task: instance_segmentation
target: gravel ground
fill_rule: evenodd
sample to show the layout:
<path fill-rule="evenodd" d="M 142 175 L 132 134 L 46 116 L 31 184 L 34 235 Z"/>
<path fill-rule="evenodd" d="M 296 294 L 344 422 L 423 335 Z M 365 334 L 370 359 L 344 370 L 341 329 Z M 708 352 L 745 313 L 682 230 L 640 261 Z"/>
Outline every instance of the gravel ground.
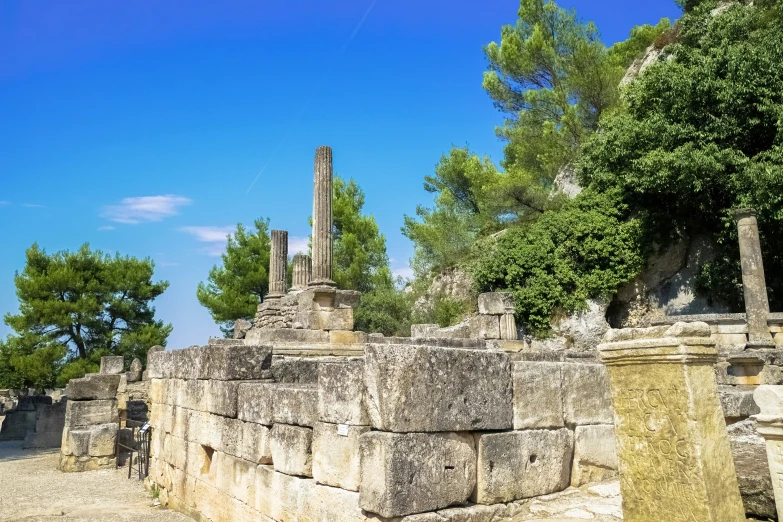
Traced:
<path fill-rule="evenodd" d="M 152 497 L 144 489 L 140 481 L 127 478 L 127 469 L 78 473 L 62 473 L 57 470 L 59 453 L 55 450 L 22 450 L 20 442 L 0 442 L 0 521 L 6 522 L 59 521 L 95 521 L 118 522 L 122 521 L 181 522 L 192 520 L 179 513 L 154 507 Z"/>

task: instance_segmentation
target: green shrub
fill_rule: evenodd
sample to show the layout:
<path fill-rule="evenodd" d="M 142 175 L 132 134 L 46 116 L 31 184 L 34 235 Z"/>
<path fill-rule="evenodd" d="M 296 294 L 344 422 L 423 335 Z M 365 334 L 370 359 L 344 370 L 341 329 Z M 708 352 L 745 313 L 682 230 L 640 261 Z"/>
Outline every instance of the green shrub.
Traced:
<path fill-rule="evenodd" d="M 381 333 L 387 336 L 410 336 L 411 314 L 411 299 L 401 290 L 391 287 L 380 287 L 362 295 L 359 306 L 355 312 L 355 329 L 372 333 Z"/>

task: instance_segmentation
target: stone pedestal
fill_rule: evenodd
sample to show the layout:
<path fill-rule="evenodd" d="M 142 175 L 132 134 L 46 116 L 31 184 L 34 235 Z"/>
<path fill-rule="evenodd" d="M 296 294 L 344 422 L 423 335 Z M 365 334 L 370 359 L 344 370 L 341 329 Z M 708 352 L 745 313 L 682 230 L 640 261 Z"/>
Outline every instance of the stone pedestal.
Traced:
<path fill-rule="evenodd" d="M 677 323 L 663 333 L 660 328 L 609 330 L 598 349 L 608 369 L 612 396 L 619 457 L 624 518 L 625 522 L 742 522 L 745 517 L 713 368 L 717 356 L 707 323 Z"/>
<path fill-rule="evenodd" d="M 306 289 L 311 279 L 312 274 L 311 259 L 309 255 L 300 254 L 296 254 L 293 259 L 293 271 L 292 290 L 298 291 Z"/>
<path fill-rule="evenodd" d="M 757 431 L 765 438 L 767 455 L 773 487 L 778 518 L 783 520 L 783 385 L 762 385 L 754 391 L 754 400 L 761 410 L 760 414 L 753 417 L 757 422 Z"/>
<path fill-rule="evenodd" d="M 286 278 L 288 239 L 288 232 L 280 230 L 271 230 L 271 237 L 270 265 L 269 278 L 269 292 L 265 299 L 272 299 L 279 298 L 285 295 L 286 291 Z"/>
<path fill-rule="evenodd" d="M 333 218 L 332 211 L 333 189 L 332 185 L 333 181 L 332 152 L 331 147 L 321 146 L 316 150 L 314 172 L 313 218 L 312 235 L 312 279 L 308 285 L 313 286 L 335 286 L 333 279 Z"/>
<path fill-rule="evenodd" d="M 742 271 L 742 278 L 748 330 L 748 348 L 771 348 L 775 347 L 768 325 L 769 307 L 758 227 L 755 211 L 751 209 L 740 209 L 735 212 L 735 219 L 737 223 Z"/>

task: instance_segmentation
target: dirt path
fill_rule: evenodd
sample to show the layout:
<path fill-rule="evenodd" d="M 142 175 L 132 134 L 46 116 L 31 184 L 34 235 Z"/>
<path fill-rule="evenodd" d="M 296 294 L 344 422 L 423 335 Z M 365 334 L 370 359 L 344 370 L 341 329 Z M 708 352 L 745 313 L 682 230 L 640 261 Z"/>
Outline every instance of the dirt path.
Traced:
<path fill-rule="evenodd" d="M 127 522 L 134 521 L 167 522 L 184 522 L 192 520 L 181 514 L 152 506 L 154 500 L 144 489 L 140 481 L 127 478 L 127 469 L 78 473 L 62 473 L 57 471 L 58 455 L 57 450 L 22 450 L 20 442 L 0 442 L 0 518 L 2 522 L 63 521 L 67 522 L 86 521 Z"/>

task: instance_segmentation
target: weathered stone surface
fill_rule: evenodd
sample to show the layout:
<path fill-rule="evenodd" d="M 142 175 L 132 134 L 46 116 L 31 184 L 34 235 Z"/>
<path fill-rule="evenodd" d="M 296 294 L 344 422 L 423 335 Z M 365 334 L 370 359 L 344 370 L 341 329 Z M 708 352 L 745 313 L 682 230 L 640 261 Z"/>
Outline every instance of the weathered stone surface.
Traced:
<path fill-rule="evenodd" d="M 564 407 L 565 422 L 569 425 L 608 424 L 613 423 L 613 414 L 609 383 L 605 366 L 598 364 L 590 364 L 572 363 L 563 365 L 561 369 L 563 381 Z"/>
<path fill-rule="evenodd" d="M 783 386 L 764 385 L 758 387 L 755 391 L 754 396 L 761 410 L 754 418 L 757 422 L 757 431 L 765 439 L 767 459 L 773 487 L 777 513 L 779 518 L 783 515 Z"/>
<path fill-rule="evenodd" d="M 243 383 L 238 386 L 238 396 L 237 400 L 238 418 L 244 421 L 257 423 L 270 426 L 274 423 L 273 416 L 273 408 L 275 393 L 275 385 L 271 383 Z"/>
<path fill-rule="evenodd" d="M 370 430 L 369 426 L 352 426 L 317 422 L 314 427 L 313 436 L 313 465 L 312 469 L 313 477 L 318 483 L 333 486 L 352 491 L 358 491 L 360 483 L 360 461 L 359 446 L 360 436 Z"/>
<path fill-rule="evenodd" d="M 233 339 L 244 339 L 246 335 L 251 329 L 253 325 L 250 321 L 243 319 L 239 319 L 234 322 L 233 333 Z"/>
<path fill-rule="evenodd" d="M 469 318 L 467 322 L 468 326 L 470 329 L 470 338 L 484 339 L 500 339 L 500 317 L 492 315 L 477 315 Z"/>
<path fill-rule="evenodd" d="M 331 331 L 332 330 L 353 330 L 354 324 L 353 308 L 337 308 L 333 309 L 311 310 L 299 313 L 297 317 L 298 321 L 302 328 L 306 329 L 323 330 Z"/>
<path fill-rule="evenodd" d="M 368 334 L 364 332 L 350 331 L 335 331 L 329 331 L 329 342 L 333 344 L 347 345 L 356 344 L 363 344 L 367 342 L 368 338 Z"/>
<path fill-rule="evenodd" d="M 173 357 L 171 357 L 171 352 L 167 352 L 164 350 L 157 350 L 153 351 L 152 349 L 148 352 L 147 367 L 148 375 L 150 379 L 167 379 L 173 377 Z"/>
<path fill-rule="evenodd" d="M 295 254 L 293 258 L 293 269 L 292 286 L 291 290 L 302 290 L 306 288 L 310 281 L 312 273 L 312 269 L 310 256 L 305 254 Z"/>
<path fill-rule="evenodd" d="M 69 400 L 85 400 L 108 399 L 115 399 L 120 381 L 120 375 L 116 374 L 102 374 L 89 377 L 69 380 L 67 387 L 67 393 Z"/>
<path fill-rule="evenodd" d="M 105 356 L 101 357 L 100 372 L 102 374 L 118 375 L 124 371 L 124 358 L 121 356 Z"/>
<path fill-rule="evenodd" d="M 298 503 L 299 510 L 297 522 L 368 522 L 372 521 L 381 522 L 379 518 L 369 513 L 364 512 L 359 506 L 359 494 L 357 493 L 323 485 L 316 485 L 312 487 L 300 488 Z"/>
<path fill-rule="evenodd" d="M 288 232 L 281 230 L 272 230 L 270 234 L 271 243 L 270 254 L 269 279 L 269 293 L 266 299 L 273 298 L 271 299 L 282 297 L 286 292 L 286 273 L 288 254 Z"/>
<path fill-rule="evenodd" d="M 500 340 L 513 341 L 519 339 L 519 332 L 516 325 L 515 317 L 513 313 L 507 313 L 500 317 Z"/>
<path fill-rule="evenodd" d="M 477 484 L 472 500 L 481 504 L 495 504 L 552 493 L 566 489 L 569 485 L 571 462 L 574 441 L 572 433 L 567 429 L 563 428 L 558 430 L 530 430 L 499 433 L 479 434 L 475 435 L 478 458 L 477 463 Z"/>
<path fill-rule="evenodd" d="M 118 420 L 117 401 L 113 399 L 108 400 L 78 401 L 68 401 L 66 408 L 65 424 L 70 428 L 74 428 L 87 427 L 100 424 L 116 423 Z"/>
<path fill-rule="evenodd" d="M 223 347 L 207 347 L 203 349 L 207 358 L 205 362 L 206 370 L 205 378 L 224 380 L 252 380 L 269 379 L 271 376 L 272 346 L 246 344 Z"/>
<path fill-rule="evenodd" d="M 271 448 L 272 458 L 275 470 L 285 474 L 312 477 L 312 435 L 314 431 L 310 428 L 281 424 L 275 424 L 271 431 Z"/>
<path fill-rule="evenodd" d="M 88 454 L 93 457 L 110 456 L 115 455 L 116 449 L 116 442 L 118 430 L 118 424 L 113 423 L 111 424 L 103 424 L 90 427 L 89 430 L 90 434 L 88 448 Z"/>
<path fill-rule="evenodd" d="M 360 504 L 362 509 L 388 517 L 400 516 L 434 510 L 467 501 L 476 483 L 476 454 L 472 436 L 454 433 L 419 433 L 401 434 L 378 432 L 368 432 L 360 436 L 361 473 Z"/>
<path fill-rule="evenodd" d="M 273 423 L 278 423 L 312 427 L 318 419 L 318 390 L 314 385 L 302 384 L 277 384 L 274 389 L 273 412 Z"/>
<path fill-rule="evenodd" d="M 742 278 L 748 330 L 748 346 L 755 348 L 774 348 L 775 344 L 769 331 L 767 322 L 769 313 L 769 307 L 756 213 L 751 209 L 740 209 L 735 212 L 735 217 L 737 225 L 742 271 Z"/>
<path fill-rule="evenodd" d="M 246 337 L 246 342 L 258 344 L 271 343 L 299 343 L 303 344 L 324 343 L 329 343 L 329 333 L 321 330 L 293 329 L 288 328 L 274 329 L 254 329 L 249 332 Z"/>
<path fill-rule="evenodd" d="M 513 295 L 509 293 L 493 292 L 488 293 L 483 293 L 478 296 L 478 308 L 479 314 L 486 314 L 503 315 L 509 310 L 514 310 L 514 302 Z"/>
<path fill-rule="evenodd" d="M 357 358 L 336 362 L 324 363 L 319 366 L 318 373 L 318 416 L 321 421 L 336 424 L 345 424 L 359 426 L 369 425 L 370 421 L 365 404 L 364 367 L 364 358 Z"/>
<path fill-rule="evenodd" d="M 728 418 L 745 418 L 760 412 L 760 411 L 753 398 L 753 394 L 754 388 L 750 387 L 736 386 L 718 386 L 719 393 L 724 416 Z"/>
<path fill-rule="evenodd" d="M 768 464 L 766 448 L 764 438 L 758 434 L 755 420 L 747 419 L 732 424 L 727 427 L 736 472 L 745 512 L 760 518 L 774 519 L 777 515 L 772 481 Z"/>
<path fill-rule="evenodd" d="M 425 338 L 432 337 L 433 333 L 440 328 L 438 324 L 415 324 L 411 326 L 411 337 L 415 339 L 418 338 Z"/>
<path fill-rule="evenodd" d="M 591 482 L 601 482 L 617 476 L 619 465 L 614 429 L 614 425 L 591 425 L 587 426 L 577 426 L 575 430 L 575 440 L 573 465 L 571 473 L 571 486 L 578 487 Z"/>
<path fill-rule="evenodd" d="M 564 402 L 561 372 L 562 363 L 533 362 L 526 361 L 513 363 L 512 368 L 514 408 L 514 429 L 518 430 L 534 428 L 558 428 L 564 426 L 563 402 Z"/>
<path fill-rule="evenodd" d="M 314 170 L 314 183 L 312 233 L 312 279 L 309 286 L 336 286 L 332 279 L 333 263 L 333 256 L 332 201 L 333 197 L 332 184 L 333 179 L 332 160 L 332 148 L 324 146 L 319 146 L 316 151 Z"/>
<path fill-rule="evenodd" d="M 745 521 L 745 516 L 712 366 L 717 357 L 713 342 L 708 337 L 641 339 L 603 344 L 599 346 L 601 357 L 608 367 L 615 413 L 615 425 L 619 456 L 624 520 L 629 522 L 661 520 L 682 521 Z"/>
<path fill-rule="evenodd" d="M 264 425 L 248 422 L 242 422 L 240 457 L 257 464 L 272 464 L 271 443 L 271 429 Z"/>
<path fill-rule="evenodd" d="M 271 369 L 275 382 L 282 383 L 315 384 L 318 382 L 318 372 L 322 359 L 311 357 L 284 357 L 274 356 Z M 323 333 L 328 335 L 328 331 Z"/>
<path fill-rule="evenodd" d="M 430 347 L 424 346 L 371 344 L 366 348 L 365 367 L 365 382 L 367 389 L 367 407 L 372 426 L 380 430 L 396 432 L 427 432 L 511 429 L 513 416 L 510 363 L 507 353 Z"/>

